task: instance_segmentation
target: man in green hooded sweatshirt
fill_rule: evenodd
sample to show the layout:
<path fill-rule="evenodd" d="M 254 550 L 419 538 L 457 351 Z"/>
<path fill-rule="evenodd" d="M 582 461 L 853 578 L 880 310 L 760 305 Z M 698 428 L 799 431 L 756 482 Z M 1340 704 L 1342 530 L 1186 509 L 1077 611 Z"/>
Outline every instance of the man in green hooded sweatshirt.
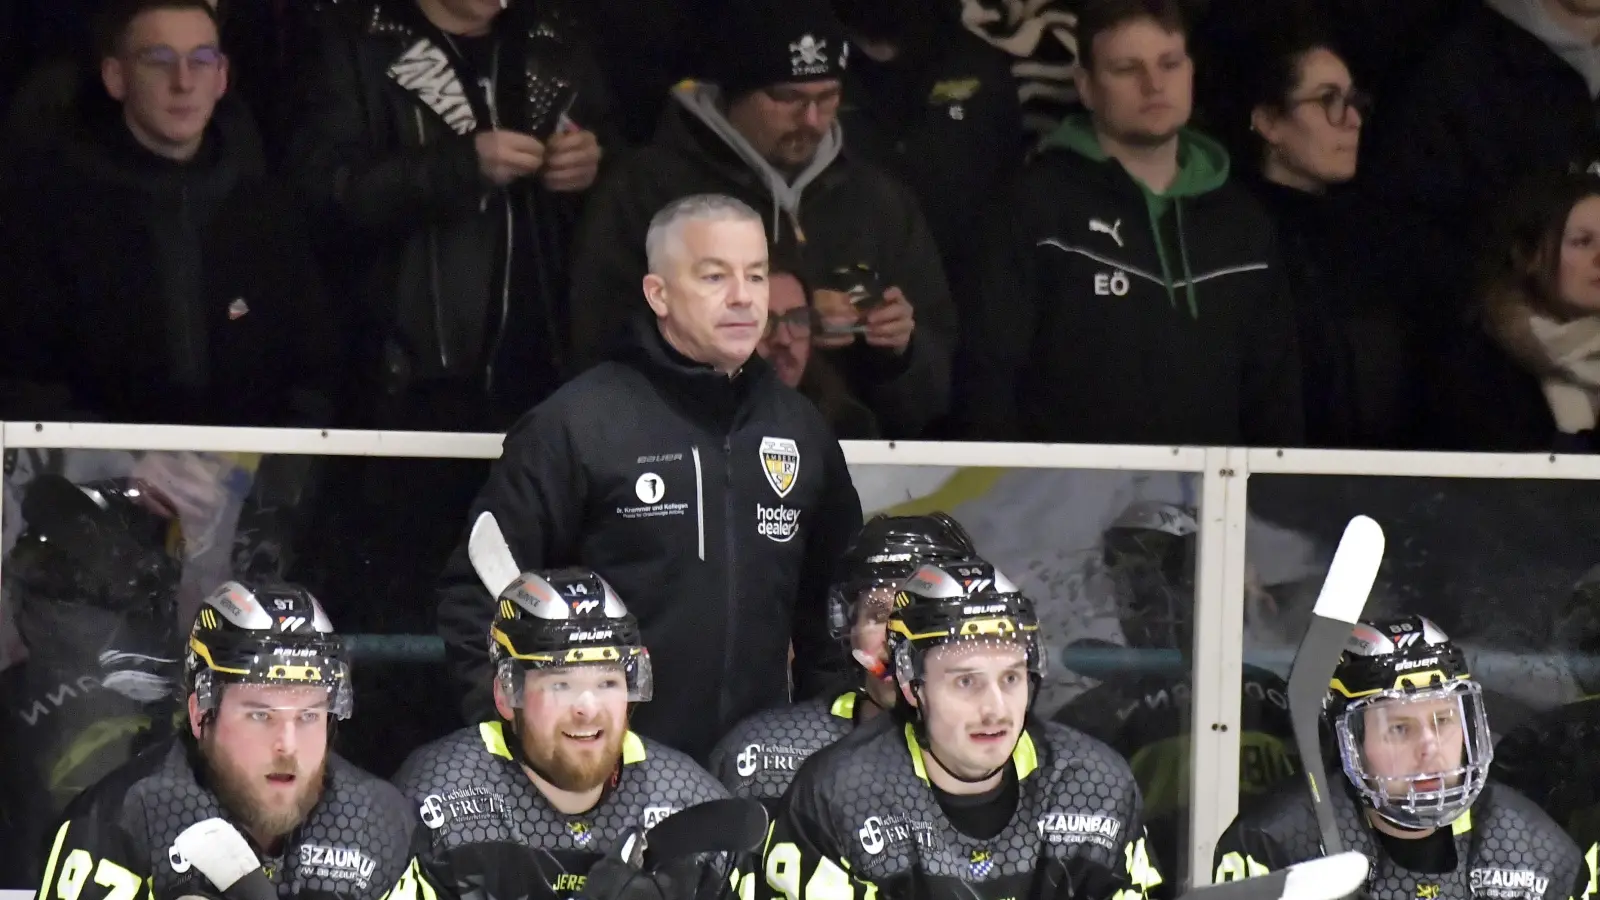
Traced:
<path fill-rule="evenodd" d="M 1268 219 L 1243 190 L 1227 183 L 1228 159 L 1221 145 L 1186 126 L 1192 109 L 1193 70 L 1177 0 L 1087 0 L 1078 19 L 1078 87 L 1087 115 L 1069 118 L 1043 142 L 1016 182 L 998 200 L 982 231 L 977 283 L 955 293 L 964 302 L 961 392 L 969 438 L 1094 443 L 1294 446 L 1304 441 L 1300 359 L 1296 348 L 1292 309 Z"/>

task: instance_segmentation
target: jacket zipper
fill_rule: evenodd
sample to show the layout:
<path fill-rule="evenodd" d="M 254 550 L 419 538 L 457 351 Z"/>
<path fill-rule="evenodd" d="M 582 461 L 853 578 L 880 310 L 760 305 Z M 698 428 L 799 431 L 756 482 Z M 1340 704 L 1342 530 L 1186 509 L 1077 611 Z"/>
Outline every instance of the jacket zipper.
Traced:
<path fill-rule="evenodd" d="M 501 313 L 499 327 L 487 358 L 485 384 L 486 391 L 493 391 L 495 364 L 502 344 L 509 316 L 509 297 L 512 260 L 514 245 L 514 217 L 509 191 L 501 191 L 505 215 L 506 234 L 501 297 Z M 500 128 L 495 81 L 489 78 L 480 79 L 485 94 L 493 128 Z M 498 74 L 498 43 L 495 49 L 495 73 Z"/>
<path fill-rule="evenodd" d="M 736 546 L 734 493 L 732 480 L 733 466 L 730 431 L 724 438 L 723 446 L 725 477 L 724 493 L 725 497 L 726 594 L 725 623 L 725 648 L 735 647 L 736 626 Z M 727 672 L 727 665 L 732 656 L 725 654 L 724 660 L 725 676 L 723 680 L 721 709 L 726 710 L 730 705 L 730 686 L 734 683 L 733 673 Z"/>
<path fill-rule="evenodd" d="M 437 235 L 431 227 L 427 229 L 429 255 L 428 262 L 435 323 L 437 347 L 441 368 L 444 372 L 448 372 L 449 368 L 448 350 L 446 345 L 442 306 L 442 295 L 438 279 L 438 256 Z M 417 128 L 419 146 L 427 146 L 427 132 L 424 117 L 420 109 L 413 107 L 413 113 Z"/>
<path fill-rule="evenodd" d="M 696 509 L 698 540 L 697 550 L 699 561 L 705 561 L 706 557 L 705 542 L 705 520 L 702 463 L 699 447 L 696 445 L 692 447 L 692 456 L 695 470 L 696 486 Z"/>

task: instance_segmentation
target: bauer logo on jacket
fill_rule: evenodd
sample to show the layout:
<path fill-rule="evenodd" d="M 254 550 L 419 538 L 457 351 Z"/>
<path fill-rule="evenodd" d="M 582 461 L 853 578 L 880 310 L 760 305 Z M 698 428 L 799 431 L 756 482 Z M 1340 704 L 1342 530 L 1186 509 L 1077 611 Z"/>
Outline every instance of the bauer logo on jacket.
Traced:
<path fill-rule="evenodd" d="M 760 455 L 767 481 L 780 499 L 786 497 L 794 486 L 797 479 L 801 461 L 796 442 L 791 439 L 764 437 L 760 446 Z"/>

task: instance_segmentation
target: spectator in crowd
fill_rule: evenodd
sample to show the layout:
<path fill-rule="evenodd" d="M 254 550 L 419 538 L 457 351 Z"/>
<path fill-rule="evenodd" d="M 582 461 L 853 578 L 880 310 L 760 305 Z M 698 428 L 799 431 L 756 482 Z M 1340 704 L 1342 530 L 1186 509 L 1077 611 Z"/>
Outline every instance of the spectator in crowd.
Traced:
<path fill-rule="evenodd" d="M 1507 452 L 1595 452 L 1596 403 L 1600 403 L 1600 175 L 1574 174 L 1536 178 L 1515 189 L 1482 266 L 1484 279 L 1474 320 L 1482 329 L 1452 345 L 1431 388 L 1437 441 L 1446 448 Z"/>
<path fill-rule="evenodd" d="M 979 285 L 965 291 L 963 384 L 972 438 L 1111 443 L 1297 445 L 1305 434 L 1292 308 L 1266 216 L 1241 188 L 1227 183 L 1228 155 L 1217 142 L 1189 128 L 1193 68 L 1185 46 L 1184 24 L 1175 0 L 1091 0 L 1078 19 L 1082 60 L 1077 86 L 1092 114 L 1067 119 L 996 206 L 984 233 Z"/>
<path fill-rule="evenodd" d="M 0 376 L 6 383 L 0 411 L 11 417 L 228 425 L 329 425 L 335 372 L 331 323 L 300 220 L 286 193 L 266 178 L 247 129 L 235 129 L 238 119 L 211 115 L 228 84 L 228 61 L 219 48 L 215 14 L 206 0 L 122 0 L 105 19 L 100 68 L 104 89 L 118 104 L 104 117 L 86 109 L 68 137 L 21 155 L 4 189 L 4 235 L 0 242 Z"/>
<path fill-rule="evenodd" d="M 341 290 L 354 304 L 350 335 L 358 360 L 364 426 L 450 431 L 499 429 L 560 384 L 567 246 L 579 204 L 598 174 L 603 145 L 611 144 L 607 92 L 587 49 L 570 38 L 565 22 L 544 16 L 536 4 L 473 0 L 352 0 L 326 8 L 303 75 L 305 96 L 297 103 L 300 126 L 290 148 L 292 166 L 302 176 Z"/>
<path fill-rule="evenodd" d="M 862 266 L 876 273 L 886 302 L 867 312 L 848 303 L 816 304 L 838 331 L 812 343 L 836 364 L 855 394 L 871 408 L 888 438 L 911 438 L 947 410 L 954 317 L 936 246 L 911 191 L 847 149 L 837 118 L 848 51 L 842 27 L 823 0 L 743 0 L 730 5 L 711 26 L 717 36 L 707 60 L 717 69 L 715 83 L 687 83 L 675 89 L 654 142 L 623 161 L 601 186 L 586 211 L 574 262 L 573 343 L 580 362 L 596 361 L 639 308 L 637 284 L 646 271 L 642 237 L 653 213 L 672 200 L 701 192 L 727 193 L 762 211 L 774 249 L 799 254 L 814 275 Z"/>
<path fill-rule="evenodd" d="M 342 0 L 316 16 L 288 158 L 302 180 L 324 239 L 325 262 L 347 304 L 346 343 L 353 350 L 357 427 L 434 431 L 500 431 L 561 384 L 568 244 L 584 196 L 597 176 L 604 149 L 613 145 L 607 89 L 587 49 L 546 4 L 489 0 Z M 402 631 L 429 629 L 430 588 L 488 465 L 475 460 L 351 460 L 318 524 L 319 544 L 339 551 L 307 562 L 303 578 L 331 596 L 363 592 L 377 621 L 346 620 L 350 626 Z M 419 522 L 414 514 L 418 496 L 427 496 L 433 515 Z"/>
<path fill-rule="evenodd" d="M 1405 89 L 1379 106 L 1360 180 L 1369 203 L 1368 224 L 1387 251 L 1368 265 L 1414 321 L 1425 343 L 1424 365 L 1434 365 L 1440 352 L 1457 342 L 1474 295 L 1474 251 L 1510 187 L 1525 176 L 1572 171 L 1600 171 L 1600 136 L 1594 109 L 1600 93 L 1600 54 L 1593 45 L 1600 36 L 1600 3 L 1595 0 L 1487 0 L 1434 42 L 1430 58 L 1419 66 Z"/>
<path fill-rule="evenodd" d="M 1005 55 L 961 28 L 952 5 L 911 0 L 833 0 L 855 53 L 846 73 L 839 120 L 851 146 L 865 158 L 885 167 L 911 188 L 938 245 L 948 280 L 960 282 L 956 269 L 970 240 L 971 227 L 984 202 L 1021 164 L 1024 146 L 1018 91 Z"/>
<path fill-rule="evenodd" d="M 793 641 L 795 693 L 805 699 L 826 688 L 841 666 L 829 634 L 826 597 L 833 566 L 861 524 L 861 508 L 840 448 L 814 406 L 778 380 L 756 351 L 768 314 L 768 250 L 760 216 L 733 197 L 702 195 L 675 200 L 655 216 L 646 233 L 649 273 L 641 281 L 649 308 L 615 358 L 574 379 L 517 423 L 470 513 L 469 526 L 497 520 L 519 571 L 577 565 L 593 568 L 627 599 L 637 617 L 659 681 L 655 701 L 634 710 L 633 728 L 703 761 L 721 735 L 745 716 L 790 699 L 787 649 Z M 473 569 L 463 540 L 442 578 L 438 618 L 469 721 L 492 720 L 486 639 L 496 602 Z"/>
<path fill-rule="evenodd" d="M 1323 31 L 1312 24 L 1278 18 L 1216 65 L 1227 74 L 1219 76 L 1218 95 L 1208 104 L 1215 129 L 1241 167 L 1237 179 L 1263 204 L 1275 226 L 1286 275 L 1296 305 L 1308 444 L 1319 447 L 1384 448 L 1406 446 L 1415 389 L 1404 341 L 1403 323 L 1388 294 L 1367 281 L 1367 265 L 1374 252 L 1351 193 L 1340 188 L 1356 175 L 1361 133 L 1370 102 Z"/>
<path fill-rule="evenodd" d="M 696 73 L 702 62 L 705 22 L 715 21 L 720 5 L 739 0 L 555 0 L 570 5 L 571 14 L 582 23 L 616 101 L 619 126 L 628 145 L 648 144 L 674 85 Z"/>
<path fill-rule="evenodd" d="M 788 269 L 775 265 L 769 275 L 769 304 L 767 325 L 757 351 L 772 367 L 779 380 L 813 401 L 839 439 L 876 439 L 881 435 L 872 412 L 851 395 L 845 382 L 827 360 L 811 355 L 811 344 L 816 325 L 816 313 L 809 304 L 811 291 L 796 267 Z"/>

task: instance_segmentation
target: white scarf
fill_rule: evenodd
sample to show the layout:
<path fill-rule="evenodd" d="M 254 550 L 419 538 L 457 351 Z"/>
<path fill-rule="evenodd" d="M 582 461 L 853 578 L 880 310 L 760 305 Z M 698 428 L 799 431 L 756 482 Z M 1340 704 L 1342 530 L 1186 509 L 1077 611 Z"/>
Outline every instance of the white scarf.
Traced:
<path fill-rule="evenodd" d="M 1529 321 L 1532 333 L 1559 374 L 1548 376 L 1542 380 L 1543 391 L 1559 430 L 1564 433 L 1573 434 L 1596 428 L 1600 405 L 1600 317 L 1585 317 L 1562 323 L 1539 315 L 1531 315 Z"/>

